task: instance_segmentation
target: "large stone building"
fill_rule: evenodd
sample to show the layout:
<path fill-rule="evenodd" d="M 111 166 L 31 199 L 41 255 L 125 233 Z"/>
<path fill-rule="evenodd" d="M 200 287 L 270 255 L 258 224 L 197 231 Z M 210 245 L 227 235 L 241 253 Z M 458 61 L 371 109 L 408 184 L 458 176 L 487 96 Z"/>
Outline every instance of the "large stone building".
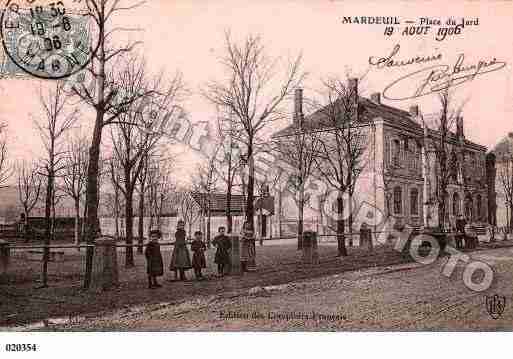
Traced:
<path fill-rule="evenodd" d="M 388 214 L 398 220 L 415 227 L 434 226 L 438 223 L 436 192 L 439 179 L 439 170 L 434 149 L 440 136 L 433 125 L 422 126 L 437 116 L 419 116 L 419 106 L 413 106 L 407 111 L 383 104 L 379 93 L 372 94 L 370 98 L 364 98 L 358 94 L 358 80 L 350 79 L 348 85 L 357 107 L 355 125 L 366 137 L 365 166 L 357 181 L 352 206 L 356 211 L 362 203 L 370 204 L 384 214 Z M 489 192 L 487 181 L 487 167 L 486 148 L 465 138 L 462 117 L 457 117 L 456 130 L 447 134 L 448 162 L 451 170 L 446 200 L 446 224 L 454 227 L 456 216 L 463 215 L 472 222 L 488 222 Z M 294 119 L 290 125 L 273 136 L 277 138 L 290 136 L 299 127 L 308 131 L 331 131 L 321 109 L 305 117 L 302 112 L 303 91 L 299 88 L 295 93 Z M 294 201 L 289 198 L 282 200 L 287 219 L 294 219 L 297 211 Z M 306 209 L 305 219 L 316 217 L 315 222 L 326 222 L 326 219 L 319 218 L 319 212 Z M 355 220 L 355 229 L 359 228 L 360 219 Z"/>
<path fill-rule="evenodd" d="M 510 132 L 507 136 L 500 141 L 498 143 L 488 155 L 490 163 L 494 162 L 494 166 L 490 166 L 489 189 L 493 186 L 495 190 L 490 197 L 490 208 L 494 209 L 491 214 L 490 222 L 500 227 L 511 226 L 513 225 L 513 137 L 513 132 Z"/>

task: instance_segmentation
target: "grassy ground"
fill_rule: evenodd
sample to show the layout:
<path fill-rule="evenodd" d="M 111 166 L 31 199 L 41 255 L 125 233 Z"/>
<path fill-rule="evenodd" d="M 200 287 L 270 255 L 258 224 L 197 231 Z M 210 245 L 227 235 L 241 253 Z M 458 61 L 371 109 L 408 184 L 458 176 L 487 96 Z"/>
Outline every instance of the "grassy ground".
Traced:
<path fill-rule="evenodd" d="M 147 288 L 145 261 L 142 255 L 135 255 L 136 266 L 132 268 L 124 268 L 124 251 L 119 251 L 120 275 L 120 284 L 117 289 L 102 293 L 81 290 L 84 265 L 84 253 L 79 253 L 73 249 L 66 249 L 65 262 L 49 264 L 49 288 L 37 289 L 42 263 L 25 260 L 23 253 L 14 252 L 8 277 L 0 286 L 0 326 L 20 325 L 48 318 L 72 318 L 78 316 L 94 316 L 117 309 L 140 305 L 167 303 L 178 303 L 198 297 L 228 293 L 233 291 L 260 286 L 274 285 L 377 266 L 385 266 L 409 262 L 409 258 L 403 256 L 387 246 L 378 247 L 371 253 L 359 248 L 349 248 L 349 257 L 337 258 L 335 244 L 319 244 L 320 263 L 316 265 L 302 265 L 300 259 L 300 254 L 293 240 L 282 240 L 257 247 L 257 271 L 243 276 L 216 277 L 213 261 L 214 249 L 207 251 L 207 280 L 198 282 L 192 279 L 192 273 L 188 273 L 189 280 L 185 282 L 174 282 L 172 274 L 168 271 L 162 279 L 163 288 L 152 290 Z M 163 247 L 163 254 L 166 269 L 170 259 L 170 251 Z"/>

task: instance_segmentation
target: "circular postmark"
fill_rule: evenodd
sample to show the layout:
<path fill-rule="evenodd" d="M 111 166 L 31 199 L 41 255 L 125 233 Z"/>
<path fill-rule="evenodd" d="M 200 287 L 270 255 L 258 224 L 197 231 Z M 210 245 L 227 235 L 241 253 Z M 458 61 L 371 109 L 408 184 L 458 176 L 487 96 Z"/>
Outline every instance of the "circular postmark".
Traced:
<path fill-rule="evenodd" d="M 88 15 L 85 1 L 75 0 L 6 0 L 2 10 L 0 21 L 0 33 L 4 50 L 8 58 L 18 67 L 25 72 L 33 76 L 44 79 L 61 79 L 72 75 L 82 70 L 87 66 L 98 49 L 99 43 L 95 21 Z"/>

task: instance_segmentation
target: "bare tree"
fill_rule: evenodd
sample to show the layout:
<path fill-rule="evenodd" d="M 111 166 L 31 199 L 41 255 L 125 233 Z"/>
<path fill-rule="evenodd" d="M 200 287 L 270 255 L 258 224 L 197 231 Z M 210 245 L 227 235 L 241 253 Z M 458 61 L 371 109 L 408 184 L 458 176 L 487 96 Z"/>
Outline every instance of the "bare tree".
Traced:
<path fill-rule="evenodd" d="M 245 212 L 246 220 L 254 227 L 254 200 L 255 170 L 254 157 L 261 132 L 270 122 L 287 117 L 287 113 L 282 106 L 285 100 L 291 93 L 294 88 L 299 86 L 304 79 L 304 75 L 300 70 L 301 56 L 296 57 L 287 67 L 284 71 L 280 73 L 278 59 L 269 58 L 259 36 L 249 35 L 242 44 L 238 44 L 233 41 L 228 31 L 225 35 L 225 52 L 221 60 L 227 75 L 227 80 L 210 82 L 206 87 L 204 94 L 206 98 L 224 112 L 233 114 L 233 128 L 237 136 L 237 140 L 245 146 L 245 158 L 248 170 L 246 208 Z M 278 79 L 283 74 L 282 79 Z"/>
<path fill-rule="evenodd" d="M 191 236 L 192 229 L 192 225 L 199 219 L 200 215 L 200 208 L 198 204 L 194 198 L 191 192 L 186 190 L 183 190 L 178 193 L 178 200 L 180 213 L 183 219 L 189 228 L 189 236 Z"/>
<path fill-rule="evenodd" d="M 291 174 L 288 179 L 288 189 L 293 194 L 293 198 L 298 209 L 298 248 L 302 248 L 304 208 L 310 198 L 305 193 L 305 187 L 312 175 L 320 149 L 319 133 L 304 126 L 303 121 L 296 121 L 296 125 L 293 129 L 293 133 L 286 135 L 275 140 L 275 149 L 279 154 L 283 161 L 291 167 Z"/>
<path fill-rule="evenodd" d="M 98 216 L 99 197 L 98 182 L 100 155 L 103 128 L 115 122 L 128 106 L 142 97 L 147 96 L 146 92 L 139 93 L 137 92 L 127 93 L 120 99 L 121 86 L 115 79 L 116 68 L 118 59 L 131 52 L 138 43 L 130 43 L 124 46 L 116 47 L 113 43 L 113 37 L 121 31 L 130 31 L 137 30 L 125 27 L 117 26 L 112 22 L 116 16 L 127 11 L 133 10 L 145 3 L 145 1 L 133 0 L 84 0 L 87 7 L 86 16 L 92 19 L 94 24 L 98 27 L 99 34 L 98 47 L 87 70 L 95 82 L 94 91 L 91 91 L 86 83 L 78 83 L 73 88 L 73 92 L 80 97 L 85 104 L 90 107 L 95 114 L 93 133 L 89 150 L 88 169 L 86 188 L 86 241 L 91 244 L 95 237 L 100 230 Z M 92 263 L 93 249 L 88 247 L 86 258 L 86 271 L 84 279 L 84 287 L 89 288 L 92 272 Z"/>
<path fill-rule="evenodd" d="M 85 189 L 87 174 L 88 148 L 86 138 L 80 135 L 76 135 L 68 138 L 68 149 L 67 150 L 64 156 L 64 168 L 62 172 L 62 183 L 61 190 L 73 200 L 75 212 L 75 244 L 79 245 L 80 237 L 80 225 L 81 215 L 80 206 Z"/>
<path fill-rule="evenodd" d="M 65 91 L 63 82 L 57 81 L 45 93 L 41 87 L 39 90 L 39 98 L 42 109 L 42 118 L 38 121 L 34 121 L 42 139 L 46 154 L 44 161 L 44 175 L 47 181 L 45 203 L 45 245 L 43 265 L 43 270 L 42 287 L 47 287 L 47 270 L 49 255 L 49 246 L 52 235 L 52 230 L 51 211 L 55 198 L 55 179 L 65 167 L 63 163 L 65 151 L 63 147 L 63 138 L 66 133 L 73 125 L 77 118 L 77 109 L 69 109 L 68 102 L 69 98 Z"/>
<path fill-rule="evenodd" d="M 179 100 L 182 94 L 183 86 L 181 75 L 177 74 L 169 84 L 165 84 L 162 74 L 150 80 L 146 72 L 146 65 L 144 61 L 139 61 L 136 57 L 128 60 L 125 70 L 120 73 L 119 83 L 123 84 L 122 88 L 128 93 L 137 93 L 144 92 L 152 94 L 134 102 L 119 116 L 119 120 L 111 129 L 111 137 L 115 154 L 123 170 L 123 182 L 116 183 L 125 199 L 125 221 L 126 241 L 127 245 L 125 266 L 130 267 L 134 266 L 133 247 L 133 197 L 139 175 L 145 164 L 145 154 L 152 150 L 167 131 L 172 118 L 171 114 L 176 108 L 174 104 Z"/>
<path fill-rule="evenodd" d="M 172 178 L 172 163 L 169 158 L 165 161 L 161 161 L 158 167 L 158 172 L 157 181 L 153 181 L 152 189 L 150 199 L 150 203 L 152 208 L 153 216 L 156 220 L 157 227 L 160 231 L 162 224 L 162 218 L 166 204 L 171 204 L 173 200 L 173 195 L 176 190 L 176 186 Z"/>
<path fill-rule="evenodd" d="M 143 155 L 142 162 L 142 167 L 137 178 L 137 185 L 136 189 L 139 195 L 138 202 L 138 242 L 137 253 L 142 255 L 143 251 L 144 225 L 145 207 L 145 199 L 147 190 L 148 174 L 150 171 L 151 154 L 152 153 L 148 152 Z"/>
<path fill-rule="evenodd" d="M 447 89 L 438 94 L 440 106 L 440 110 L 437 116 L 433 120 L 431 126 L 434 131 L 429 131 L 427 138 L 424 139 L 424 145 L 426 149 L 426 153 L 433 152 L 435 161 L 434 165 L 435 177 L 435 197 L 437 202 L 438 220 L 438 226 L 441 231 L 445 231 L 446 223 L 447 206 L 448 193 L 447 188 L 456 171 L 458 165 L 462 160 L 460 150 L 459 156 L 451 156 L 455 146 L 451 142 L 452 130 L 456 124 L 458 128 L 461 125 L 461 132 L 463 124 L 457 124 L 460 120 L 463 104 L 455 108 L 452 107 L 452 95 Z M 429 128 L 429 124 L 423 124 Z M 464 172 L 464 165 L 462 169 Z"/>
<path fill-rule="evenodd" d="M 109 171 L 111 183 L 113 189 L 113 193 L 111 193 L 107 196 L 108 198 L 107 204 L 110 208 L 110 209 L 115 221 L 115 238 L 118 239 L 120 235 L 120 217 L 122 210 L 123 206 L 121 200 L 120 188 L 117 184 L 122 181 L 121 168 L 120 164 L 115 158 L 111 158 L 109 162 Z"/>
<path fill-rule="evenodd" d="M 194 186 L 196 191 L 199 195 L 201 203 L 202 220 L 206 219 L 206 231 L 207 247 L 210 247 L 211 227 L 211 218 L 212 196 L 218 188 L 219 176 L 217 171 L 216 160 L 217 154 L 221 147 L 222 146 L 217 145 L 215 150 L 208 155 L 206 162 L 201 164 L 197 167 Z"/>
<path fill-rule="evenodd" d="M 347 250 L 345 244 L 345 219 L 344 196 L 355 184 L 356 179 L 362 170 L 365 145 L 365 135 L 358 118 L 358 79 L 349 79 L 347 85 L 337 78 L 331 78 L 324 82 L 327 104 L 321 104 L 321 108 L 313 116 L 319 116 L 319 120 L 331 129 L 320 136 L 320 150 L 316 160 L 318 169 L 322 176 L 333 189 L 338 191 L 337 202 L 337 226 L 338 256 L 347 256 Z"/>
<path fill-rule="evenodd" d="M 40 198 L 43 177 L 39 173 L 39 169 L 34 162 L 30 163 L 24 160 L 17 167 L 17 186 L 19 199 L 24 209 L 26 225 L 28 224 L 28 219 L 32 210 L 36 205 Z"/>
<path fill-rule="evenodd" d="M 226 186 L 226 204 L 225 213 L 227 221 L 227 233 L 232 233 L 233 227 L 233 221 L 231 212 L 233 191 L 236 186 L 236 176 L 238 172 L 243 164 L 241 160 L 239 144 L 237 143 L 235 129 L 234 130 L 232 115 L 225 117 L 219 115 L 217 119 L 217 124 L 219 137 L 220 151 L 222 155 L 217 168 L 217 172 L 221 180 Z"/>
<path fill-rule="evenodd" d="M 145 184 L 147 195 L 147 199 L 149 210 L 149 227 L 150 229 L 154 227 L 154 221 L 156 221 L 156 227 L 161 230 L 162 218 L 167 203 L 167 208 L 170 209 L 174 198 L 175 189 L 176 189 L 172 179 L 173 157 L 164 157 L 157 155 L 155 155 L 149 158 Z M 141 209 L 141 203 L 139 203 Z"/>
<path fill-rule="evenodd" d="M 0 123 L 0 188 L 5 187 L 5 184 L 9 179 L 11 177 L 13 168 L 8 161 L 7 138 L 7 125 Z"/>

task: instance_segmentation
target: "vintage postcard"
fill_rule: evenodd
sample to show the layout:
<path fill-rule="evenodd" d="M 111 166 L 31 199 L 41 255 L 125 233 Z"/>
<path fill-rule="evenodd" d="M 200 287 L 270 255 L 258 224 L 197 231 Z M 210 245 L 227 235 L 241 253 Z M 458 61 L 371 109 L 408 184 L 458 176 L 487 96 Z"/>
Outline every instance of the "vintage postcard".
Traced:
<path fill-rule="evenodd" d="M 510 36 L 513 3 L 495 1 L 357 1 L 1 0 L 0 100 L 0 332 L 48 331 L 274 332 L 511 331 L 513 327 L 513 44 Z M 0 347 L 1 353 L 39 351 L 30 341 L 13 341 Z"/>

